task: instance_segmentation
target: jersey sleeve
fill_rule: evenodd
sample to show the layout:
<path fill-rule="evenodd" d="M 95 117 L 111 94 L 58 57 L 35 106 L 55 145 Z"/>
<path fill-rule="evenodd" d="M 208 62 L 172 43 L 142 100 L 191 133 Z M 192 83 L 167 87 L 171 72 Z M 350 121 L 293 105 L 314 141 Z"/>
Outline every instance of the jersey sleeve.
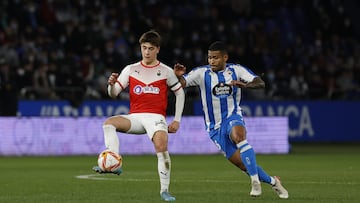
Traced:
<path fill-rule="evenodd" d="M 131 71 L 131 66 L 129 65 L 125 67 L 121 72 L 117 80 L 118 80 L 118 82 L 122 89 L 125 89 L 129 84 L 129 78 Z"/>
<path fill-rule="evenodd" d="M 257 78 L 257 75 L 251 71 L 251 70 L 243 66 L 236 64 L 238 65 L 232 65 L 236 72 L 238 80 L 242 81 L 247 83 L 252 81 L 256 76 Z"/>
<path fill-rule="evenodd" d="M 187 74 L 184 75 L 184 79 L 186 80 L 186 85 L 187 87 L 192 86 L 196 86 L 200 84 L 201 78 L 204 72 L 205 68 L 195 68 Z"/>
<path fill-rule="evenodd" d="M 167 68 L 168 72 L 167 84 L 170 88 L 172 91 L 176 91 L 181 88 L 181 84 L 176 76 L 174 72 L 171 68 Z"/>

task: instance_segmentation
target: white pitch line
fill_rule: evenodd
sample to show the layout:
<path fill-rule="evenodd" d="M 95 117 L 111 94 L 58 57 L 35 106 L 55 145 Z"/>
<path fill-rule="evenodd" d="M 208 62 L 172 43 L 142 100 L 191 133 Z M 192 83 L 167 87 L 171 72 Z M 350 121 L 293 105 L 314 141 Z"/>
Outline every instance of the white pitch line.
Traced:
<path fill-rule="evenodd" d="M 74 177 L 78 179 L 99 180 L 122 181 L 131 182 L 156 182 L 160 180 L 156 179 L 144 179 L 128 178 L 124 178 L 120 175 L 119 177 L 113 174 L 89 174 L 85 175 L 78 175 Z M 176 180 L 178 179 L 173 179 L 170 181 L 175 182 L 188 182 L 209 183 L 245 183 L 249 181 L 241 180 L 213 180 L 207 179 L 209 180 L 201 179 L 203 180 L 186 179 Z M 341 182 L 321 181 L 286 181 L 286 183 L 297 184 L 325 184 L 346 185 L 360 185 L 360 183 L 358 182 Z"/>
<path fill-rule="evenodd" d="M 118 177 L 114 174 L 103 175 L 97 174 L 91 174 L 87 175 L 79 175 L 74 177 L 80 179 L 97 180 L 102 180 L 119 181 L 137 182 L 142 182 L 146 181 L 148 182 L 155 181 L 159 181 L 156 179 L 142 179 L 124 178 L 116 178 Z M 114 177 L 107 177 L 108 175 Z"/>

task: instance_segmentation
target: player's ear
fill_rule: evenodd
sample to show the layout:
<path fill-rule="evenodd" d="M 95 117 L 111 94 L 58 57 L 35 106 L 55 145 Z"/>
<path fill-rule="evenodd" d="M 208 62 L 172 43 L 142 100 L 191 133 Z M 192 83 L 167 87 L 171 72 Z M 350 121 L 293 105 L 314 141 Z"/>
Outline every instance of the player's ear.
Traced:
<path fill-rule="evenodd" d="M 223 58 L 225 62 L 229 59 L 229 55 L 228 54 L 224 54 L 223 57 Z"/>

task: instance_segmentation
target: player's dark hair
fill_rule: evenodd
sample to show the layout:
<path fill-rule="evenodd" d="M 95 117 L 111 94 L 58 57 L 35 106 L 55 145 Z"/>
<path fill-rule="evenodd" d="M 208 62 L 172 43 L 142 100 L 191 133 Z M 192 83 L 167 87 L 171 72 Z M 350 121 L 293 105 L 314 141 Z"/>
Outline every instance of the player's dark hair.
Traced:
<path fill-rule="evenodd" d="M 224 54 L 227 54 L 226 44 L 224 42 L 220 41 L 216 41 L 214 42 L 210 45 L 208 50 L 211 51 L 219 51 Z"/>
<path fill-rule="evenodd" d="M 155 46 L 160 47 L 161 43 L 161 37 L 159 33 L 153 30 L 149 30 L 151 31 L 146 32 L 140 37 L 139 42 L 140 44 L 148 42 L 149 43 Z"/>

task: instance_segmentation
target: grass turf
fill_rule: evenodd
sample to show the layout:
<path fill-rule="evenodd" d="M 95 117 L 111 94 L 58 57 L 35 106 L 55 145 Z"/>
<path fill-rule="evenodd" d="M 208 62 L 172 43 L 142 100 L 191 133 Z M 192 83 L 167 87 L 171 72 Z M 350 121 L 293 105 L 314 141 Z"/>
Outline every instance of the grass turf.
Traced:
<path fill-rule="evenodd" d="M 261 197 L 253 198 L 248 196 L 250 189 L 249 178 L 232 165 L 220 154 L 212 155 L 172 155 L 172 176 L 170 188 L 172 194 L 177 198 L 176 202 L 196 203 L 259 202 L 314 202 L 319 203 L 360 202 L 360 164 L 359 160 L 360 150 L 360 144 L 334 144 L 328 145 L 298 144 L 292 146 L 292 152 L 287 155 L 257 155 L 257 162 L 271 175 L 280 175 L 284 185 L 289 191 L 290 197 L 286 200 L 280 200 L 267 184 L 263 184 L 263 193 Z M 96 164 L 96 156 L 44 157 L 0 157 L 0 202 L 5 203 L 25 202 L 29 203 L 74 202 L 110 202 L 132 203 L 141 202 L 160 202 L 159 191 L 159 182 L 157 172 L 157 160 L 155 155 L 132 156 L 124 155 L 123 175 L 104 174 L 99 175 L 92 172 L 91 167 Z"/>

